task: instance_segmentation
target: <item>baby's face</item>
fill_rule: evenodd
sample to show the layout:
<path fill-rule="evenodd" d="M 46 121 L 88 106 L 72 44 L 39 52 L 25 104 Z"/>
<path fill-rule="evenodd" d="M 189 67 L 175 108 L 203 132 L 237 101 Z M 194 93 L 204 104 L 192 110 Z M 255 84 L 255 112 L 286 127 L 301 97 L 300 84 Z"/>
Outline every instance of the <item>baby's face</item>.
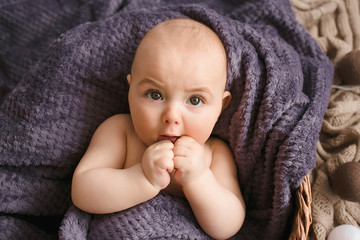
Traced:
<path fill-rule="evenodd" d="M 224 90 L 226 78 L 226 61 L 218 55 L 207 52 L 191 51 L 181 50 L 170 45 L 158 44 L 151 44 L 151 47 L 144 48 L 138 53 L 132 69 L 132 74 L 127 76 L 130 85 L 129 94 L 129 103 L 132 120 L 136 132 L 142 141 L 148 146 L 160 140 L 168 139 L 175 143 L 177 138 L 184 135 L 189 136 L 201 144 L 205 142 L 209 137 L 225 103 L 230 101 L 230 93 Z"/>

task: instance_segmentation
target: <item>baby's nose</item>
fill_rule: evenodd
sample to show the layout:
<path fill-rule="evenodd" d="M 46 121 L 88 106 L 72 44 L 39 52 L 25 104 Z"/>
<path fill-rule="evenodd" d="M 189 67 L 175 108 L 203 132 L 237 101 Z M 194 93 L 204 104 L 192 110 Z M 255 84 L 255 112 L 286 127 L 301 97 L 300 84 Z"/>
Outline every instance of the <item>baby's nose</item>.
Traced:
<path fill-rule="evenodd" d="M 163 122 L 167 124 L 174 124 L 179 125 L 181 122 L 181 114 L 179 109 L 173 104 L 168 106 L 167 107 L 164 112 L 163 117 Z"/>

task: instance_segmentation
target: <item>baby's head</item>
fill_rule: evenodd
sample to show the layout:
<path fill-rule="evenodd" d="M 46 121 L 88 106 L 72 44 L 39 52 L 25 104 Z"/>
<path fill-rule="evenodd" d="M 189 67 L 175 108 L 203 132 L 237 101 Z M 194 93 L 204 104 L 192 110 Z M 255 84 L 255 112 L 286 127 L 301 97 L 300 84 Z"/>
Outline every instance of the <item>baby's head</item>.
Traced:
<path fill-rule="evenodd" d="M 227 106 L 231 99 L 231 94 L 225 90 L 227 75 L 227 63 L 225 50 L 220 39 L 210 28 L 198 22 L 188 19 L 174 19 L 163 22 L 156 26 L 147 33 L 138 46 L 132 66 L 131 73 L 127 77 L 129 84 L 129 103 L 132 120 L 136 132 L 146 145 L 150 145 L 160 140 L 168 139 L 174 142 L 178 137 L 185 135 L 191 137 L 200 143 L 204 143 L 210 136 L 214 126 L 222 110 Z"/>

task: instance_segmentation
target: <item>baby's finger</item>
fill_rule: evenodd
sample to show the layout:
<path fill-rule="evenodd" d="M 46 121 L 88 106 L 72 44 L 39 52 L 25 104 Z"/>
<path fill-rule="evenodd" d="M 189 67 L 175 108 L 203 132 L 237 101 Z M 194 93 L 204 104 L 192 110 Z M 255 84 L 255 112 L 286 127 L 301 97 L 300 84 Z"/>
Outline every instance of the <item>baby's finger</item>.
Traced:
<path fill-rule="evenodd" d="M 154 144 L 153 145 L 155 149 L 172 149 L 174 148 L 174 144 L 169 140 L 163 140 L 159 142 L 157 142 Z"/>
<path fill-rule="evenodd" d="M 167 172 L 169 173 L 173 172 L 174 168 L 175 169 L 173 161 L 171 165 L 170 163 L 166 169 Z"/>
<path fill-rule="evenodd" d="M 181 169 L 185 167 L 189 164 L 187 160 L 187 158 L 180 156 L 175 156 L 173 161 L 174 163 L 174 168 L 177 169 Z"/>
<path fill-rule="evenodd" d="M 174 155 L 172 155 L 172 157 L 167 160 L 165 166 L 166 171 L 170 173 L 174 170 L 174 160 L 173 162 Z"/>
<path fill-rule="evenodd" d="M 197 143 L 194 139 L 188 136 L 181 136 L 175 143 L 175 145 L 189 145 Z"/>
<path fill-rule="evenodd" d="M 172 154 L 167 154 L 167 156 L 163 156 L 161 160 L 157 162 L 157 167 L 163 170 L 166 170 L 168 172 L 172 172 L 172 171 L 174 168 L 174 164 L 173 160 L 174 156 L 172 152 L 170 153 Z"/>
<path fill-rule="evenodd" d="M 173 148 L 173 152 L 175 156 L 181 156 L 185 157 L 186 156 L 190 153 L 189 149 L 185 146 L 176 146 Z"/>

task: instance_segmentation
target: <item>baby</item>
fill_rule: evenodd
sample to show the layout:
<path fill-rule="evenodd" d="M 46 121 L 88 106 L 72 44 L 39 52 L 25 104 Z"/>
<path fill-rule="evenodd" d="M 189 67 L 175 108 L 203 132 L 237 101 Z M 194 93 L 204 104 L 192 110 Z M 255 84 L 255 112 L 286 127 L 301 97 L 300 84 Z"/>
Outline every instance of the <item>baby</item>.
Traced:
<path fill-rule="evenodd" d="M 231 151 L 225 143 L 219 139 L 210 136 L 219 116 L 231 100 L 231 95 L 225 88 L 227 73 L 226 53 L 218 36 L 207 26 L 190 19 L 173 19 L 161 23 L 150 30 L 140 42 L 133 61 L 131 72 L 127 77 L 129 88 L 129 99 L 130 114 L 121 114 L 110 117 L 98 127 L 85 154 L 74 172 L 72 187 L 72 200 L 77 207 L 88 212 L 98 214 L 112 213 L 126 209 L 151 199 L 161 192 L 185 197 L 189 203 L 199 224 L 206 233 L 213 238 L 224 239 L 233 236 L 241 228 L 245 215 L 245 208 L 238 181 L 236 168 Z"/>

